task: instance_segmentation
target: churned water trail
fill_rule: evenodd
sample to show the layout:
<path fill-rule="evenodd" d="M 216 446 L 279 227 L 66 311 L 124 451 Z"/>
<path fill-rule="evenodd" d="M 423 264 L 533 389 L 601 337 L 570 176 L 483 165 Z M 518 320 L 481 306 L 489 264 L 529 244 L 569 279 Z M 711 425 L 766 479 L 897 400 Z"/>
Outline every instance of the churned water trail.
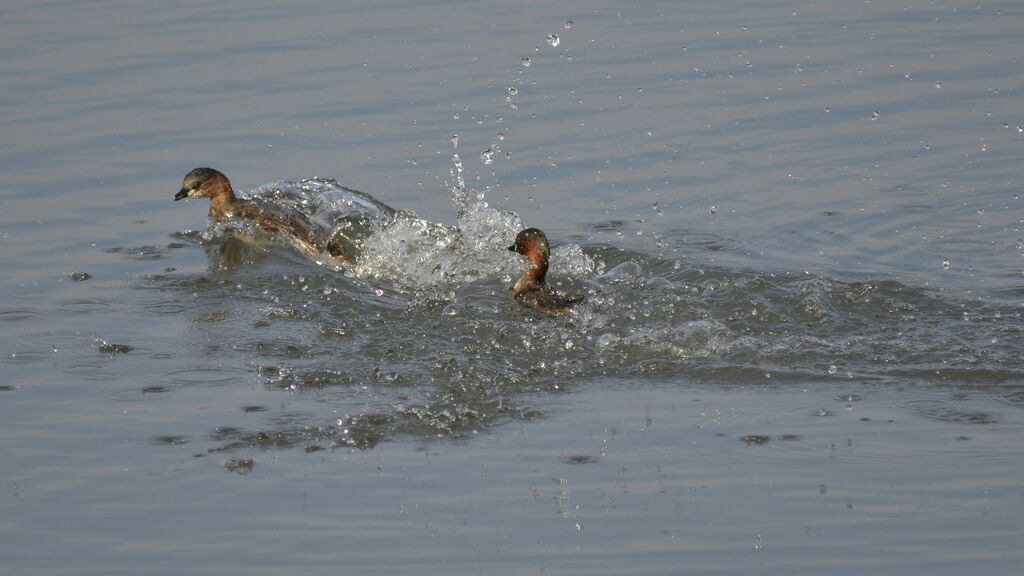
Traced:
<path fill-rule="evenodd" d="M 729 263 L 722 255 L 740 247 L 723 238 L 670 230 L 659 234 L 653 251 L 624 247 L 617 241 L 634 223 L 607 221 L 579 231 L 569 240 L 555 239 L 549 279 L 560 288 L 586 293 L 589 299 L 565 319 L 553 319 L 514 303 L 508 289 L 526 264 L 506 248 L 524 222 L 517 213 L 490 208 L 483 193 L 466 188 L 456 155 L 450 192 L 458 224 L 431 222 L 325 179 L 278 182 L 256 188 L 249 196 L 298 210 L 345 236 L 357 249 L 357 263 L 349 270 L 323 268 L 279 242 L 252 246 L 215 227 L 203 233 L 182 233 L 177 238 L 204 248 L 210 261 L 208 269 L 150 275 L 140 284 L 161 301 L 141 303 L 148 310 L 191 299 L 189 343 L 201 358 L 211 344 L 220 358 L 226 349 L 268 387 L 307 393 L 336 409 L 305 416 L 286 426 L 270 415 L 255 429 L 212 434 L 225 443 L 217 450 L 247 446 L 368 447 L 396 435 L 458 437 L 510 419 L 539 417 L 530 395 L 584 386 L 589 382 L 638 377 L 714 385 L 817 386 L 844 382 L 900 388 L 1016 386 L 1024 377 L 1018 360 L 1023 352 L 1021 308 L 887 278 L 840 279 L 805 271 L 774 270 Z M 160 374 L 155 384 L 168 391 L 195 383 L 218 386 L 220 374 L 201 368 Z M 997 417 L 930 408 L 935 417 L 984 422 Z"/>

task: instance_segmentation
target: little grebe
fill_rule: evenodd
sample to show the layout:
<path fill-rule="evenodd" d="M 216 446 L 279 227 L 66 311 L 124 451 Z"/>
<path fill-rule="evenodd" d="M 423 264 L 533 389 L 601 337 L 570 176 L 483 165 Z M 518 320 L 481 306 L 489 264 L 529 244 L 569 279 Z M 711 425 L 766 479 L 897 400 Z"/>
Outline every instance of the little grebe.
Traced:
<path fill-rule="evenodd" d="M 560 294 L 545 281 L 550 253 L 549 245 L 546 236 L 541 230 L 534 228 L 527 228 L 518 233 L 513 244 L 507 249 L 526 256 L 529 264 L 523 275 L 514 286 L 512 290 L 515 299 L 524 305 L 533 306 L 550 315 L 567 315 L 573 305 L 585 301 L 585 296 L 580 294 L 566 295 Z"/>
<path fill-rule="evenodd" d="M 351 264 L 351 259 L 340 241 L 331 237 L 329 231 L 310 221 L 303 215 L 294 211 L 274 210 L 272 206 L 259 204 L 251 200 L 237 198 L 227 177 L 217 170 L 201 166 L 189 172 L 184 178 L 181 189 L 174 197 L 175 201 L 185 198 L 206 197 L 210 199 L 210 215 L 217 223 L 227 223 L 237 219 L 254 224 L 268 233 L 285 238 L 313 257 L 328 255 L 344 264 Z"/>

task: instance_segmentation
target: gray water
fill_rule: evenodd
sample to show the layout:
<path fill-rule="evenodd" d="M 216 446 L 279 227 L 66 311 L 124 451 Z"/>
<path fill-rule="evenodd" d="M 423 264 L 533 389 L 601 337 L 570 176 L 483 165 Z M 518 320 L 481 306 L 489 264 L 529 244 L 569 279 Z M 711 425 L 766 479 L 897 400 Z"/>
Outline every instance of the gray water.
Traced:
<path fill-rule="evenodd" d="M 1021 573 L 1024 506 L 1024 263 L 1022 7 L 1015 3 L 525 3 L 392 2 L 350 7 L 317 1 L 295 4 L 14 3 L 0 9 L 0 267 L 0 574 L 476 574 Z M 241 193 L 299 198 L 298 208 L 339 207 L 335 181 L 398 209 L 363 228 L 359 263 L 341 271 L 276 241 L 245 242 L 208 224 L 206 201 L 171 202 L 186 171 L 205 164 L 223 170 Z M 554 246 L 550 281 L 589 297 L 569 318 L 550 318 L 515 304 L 507 291 L 525 264 L 505 248 L 524 225 L 543 228 Z"/>

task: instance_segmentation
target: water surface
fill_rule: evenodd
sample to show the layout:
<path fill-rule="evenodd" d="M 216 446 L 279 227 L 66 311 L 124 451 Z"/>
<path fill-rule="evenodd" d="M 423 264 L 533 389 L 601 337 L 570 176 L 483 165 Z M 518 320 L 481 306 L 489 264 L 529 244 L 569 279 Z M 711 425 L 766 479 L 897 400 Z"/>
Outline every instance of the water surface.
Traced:
<path fill-rule="evenodd" d="M 905 574 L 1013 573 L 1021 564 L 1024 240 L 1019 158 L 1024 140 L 1019 32 L 1024 11 L 1011 1 L 986 4 L 615 4 L 387 3 L 348 8 L 314 1 L 296 5 L 127 7 L 112 3 L 11 5 L 0 22 L 1 117 L 0 304 L 0 566 L 16 574 L 346 573 L 678 574 L 899 572 Z M 351 225 L 362 255 L 351 269 L 335 269 L 275 241 L 245 242 L 207 224 L 205 202 L 171 202 L 185 172 L 202 164 L 225 171 L 239 190 L 324 216 L 347 205 L 373 214 Z M 569 318 L 549 318 L 511 302 L 508 291 L 524 264 L 505 247 L 525 225 L 543 228 L 554 245 L 550 280 L 589 297 Z M 341 186 L 364 191 L 397 211 L 348 196 Z"/>

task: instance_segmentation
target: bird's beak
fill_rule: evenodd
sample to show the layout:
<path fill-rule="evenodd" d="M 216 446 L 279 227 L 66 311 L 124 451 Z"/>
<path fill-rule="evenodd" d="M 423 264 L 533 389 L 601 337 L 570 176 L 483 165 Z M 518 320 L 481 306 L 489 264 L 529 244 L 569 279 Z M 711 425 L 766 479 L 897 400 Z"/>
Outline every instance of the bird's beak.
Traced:
<path fill-rule="evenodd" d="M 515 252 L 516 250 L 516 248 L 514 244 L 507 247 L 508 250 L 511 251 Z"/>
<path fill-rule="evenodd" d="M 174 201 L 180 200 L 189 196 L 189 192 L 187 189 L 183 188 L 178 192 L 176 193 L 173 199 L 176 200 Z"/>

